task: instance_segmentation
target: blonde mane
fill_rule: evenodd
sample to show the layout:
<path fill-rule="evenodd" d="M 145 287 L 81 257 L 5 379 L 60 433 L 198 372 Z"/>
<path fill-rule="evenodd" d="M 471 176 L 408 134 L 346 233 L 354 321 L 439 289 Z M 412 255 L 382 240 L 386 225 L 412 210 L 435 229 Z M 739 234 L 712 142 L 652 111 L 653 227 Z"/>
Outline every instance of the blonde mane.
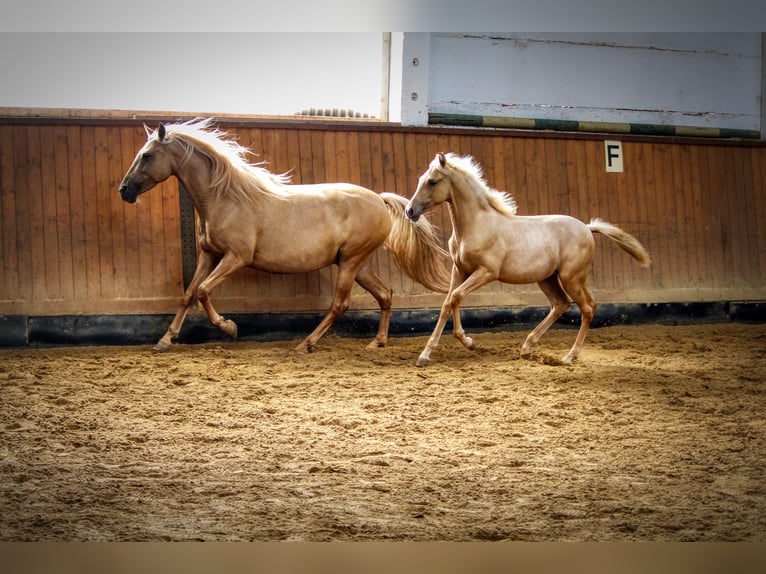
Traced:
<path fill-rule="evenodd" d="M 482 168 L 471 155 L 461 156 L 451 153 L 445 154 L 448 166 L 460 172 L 473 182 L 473 188 L 485 197 L 490 205 L 497 211 L 506 215 L 515 215 L 517 211 L 517 206 L 515 201 L 509 193 L 500 191 L 489 187 L 484 177 Z M 438 159 L 435 164 L 439 166 Z"/>
<path fill-rule="evenodd" d="M 211 163 L 211 192 L 216 195 L 223 194 L 231 194 L 253 202 L 264 196 L 284 199 L 289 196 L 284 186 L 290 182 L 290 174 L 274 174 L 262 167 L 263 163 L 250 164 L 246 157 L 252 153 L 249 149 L 242 146 L 232 139 L 225 139 L 226 133 L 212 127 L 212 119 L 208 118 L 166 125 L 166 142 L 177 141 L 183 145 L 185 150 L 184 161 L 195 151 L 206 157 Z"/>

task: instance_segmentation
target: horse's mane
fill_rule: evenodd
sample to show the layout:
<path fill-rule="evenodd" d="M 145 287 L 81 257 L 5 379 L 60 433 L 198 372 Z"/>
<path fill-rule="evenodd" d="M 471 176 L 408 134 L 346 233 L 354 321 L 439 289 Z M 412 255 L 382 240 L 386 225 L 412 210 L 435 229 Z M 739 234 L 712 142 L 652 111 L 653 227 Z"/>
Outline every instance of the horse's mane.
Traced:
<path fill-rule="evenodd" d="M 447 165 L 457 170 L 465 175 L 473 181 L 475 190 L 483 195 L 494 209 L 501 213 L 508 215 L 515 215 L 517 211 L 517 205 L 513 197 L 509 193 L 490 188 L 484 177 L 482 168 L 479 163 L 475 161 L 471 155 L 459 156 L 453 153 L 447 153 L 445 156 Z"/>
<path fill-rule="evenodd" d="M 252 152 L 232 139 L 226 138 L 227 134 L 211 126 L 213 119 L 207 118 L 166 125 L 166 141 L 179 141 L 185 148 L 184 162 L 195 151 L 206 157 L 211 163 L 211 193 L 216 194 L 231 194 L 247 200 L 255 202 L 264 196 L 287 198 L 288 195 L 284 186 L 290 182 L 289 174 L 274 174 L 262 167 L 263 163 L 250 164 L 246 159 Z"/>

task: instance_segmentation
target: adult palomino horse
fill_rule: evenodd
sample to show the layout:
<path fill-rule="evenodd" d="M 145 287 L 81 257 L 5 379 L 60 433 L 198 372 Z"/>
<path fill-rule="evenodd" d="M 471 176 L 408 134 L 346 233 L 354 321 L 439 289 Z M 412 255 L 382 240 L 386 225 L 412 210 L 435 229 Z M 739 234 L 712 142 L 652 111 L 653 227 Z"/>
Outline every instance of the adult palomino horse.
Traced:
<path fill-rule="evenodd" d="M 429 363 L 431 351 L 437 346 L 446 322 L 452 313 L 455 337 L 468 349 L 474 349 L 474 340 L 466 336 L 460 321 L 459 305 L 467 294 L 494 280 L 516 284 L 537 283 L 550 301 L 551 310 L 539 325 L 530 333 L 521 349 L 522 356 L 529 356 L 533 345 L 570 306 L 569 296 L 580 307 L 581 325 L 573 347 L 562 360 L 569 365 L 578 357 L 596 309 L 596 303 L 585 284 L 595 249 L 594 232 L 603 234 L 632 256 L 642 267 L 650 264 L 650 256 L 637 239 L 614 225 L 594 218 L 588 225 L 567 215 L 517 216 L 515 201 L 507 194 L 490 188 L 484 180 L 480 166 L 469 156 L 439 153 L 419 180 L 417 189 L 404 212 L 414 222 L 429 208 L 447 201 L 453 229 L 448 248 L 453 260 L 451 285 L 435 328 L 416 364 L 421 367 Z"/>
<path fill-rule="evenodd" d="M 168 350 L 177 337 L 190 306 L 198 299 L 211 322 L 232 338 L 237 334 L 236 324 L 218 314 L 211 304 L 211 291 L 237 270 L 246 266 L 269 272 L 292 273 L 313 271 L 335 263 L 338 267 L 336 290 L 330 309 L 318 327 L 295 348 L 299 352 L 309 352 L 321 337 L 348 307 L 352 285 L 356 281 L 377 300 L 381 312 L 378 333 L 368 347 L 381 347 L 387 342 L 392 293 L 369 266 L 370 257 L 381 246 L 387 247 L 402 270 L 415 280 L 436 291 L 446 292 L 449 286 L 449 272 L 444 260 L 449 256 L 439 246 L 431 226 L 426 222 L 414 224 L 403 215 L 407 199 L 391 193 L 378 194 L 366 188 L 346 183 L 289 185 L 289 176 L 273 174 L 260 165 L 246 162 L 248 150 L 212 127 L 210 119 L 161 126 L 153 133 L 147 128 L 147 142 L 139 151 L 119 187 L 122 200 L 134 204 L 138 197 L 172 175 L 176 176 L 191 196 L 200 220 L 198 235 L 199 251 L 196 270 L 173 320 L 154 350 Z"/>

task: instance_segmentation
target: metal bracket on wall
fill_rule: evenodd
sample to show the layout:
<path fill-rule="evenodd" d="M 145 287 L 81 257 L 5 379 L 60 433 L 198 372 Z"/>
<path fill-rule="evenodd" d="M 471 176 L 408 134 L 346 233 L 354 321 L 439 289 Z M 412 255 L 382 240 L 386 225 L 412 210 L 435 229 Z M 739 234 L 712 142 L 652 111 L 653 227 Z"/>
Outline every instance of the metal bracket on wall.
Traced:
<path fill-rule="evenodd" d="M 196 269 L 197 259 L 196 234 L 195 221 L 195 208 L 190 196 L 181 183 L 179 182 L 180 225 L 182 248 L 182 272 L 184 289 L 188 288 Z"/>

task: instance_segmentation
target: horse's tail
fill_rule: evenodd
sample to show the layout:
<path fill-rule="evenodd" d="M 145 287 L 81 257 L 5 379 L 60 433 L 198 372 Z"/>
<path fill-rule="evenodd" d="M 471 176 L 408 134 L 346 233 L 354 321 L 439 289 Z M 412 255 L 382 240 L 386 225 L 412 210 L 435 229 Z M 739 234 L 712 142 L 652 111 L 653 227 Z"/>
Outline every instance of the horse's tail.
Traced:
<path fill-rule="evenodd" d="M 433 227 L 426 218 L 419 218 L 417 222 L 413 222 L 406 218 L 404 212 L 408 200 L 394 193 L 381 193 L 380 195 L 388 208 L 392 223 L 392 228 L 384 245 L 392 254 L 399 268 L 413 280 L 437 292 L 445 293 L 449 290 L 451 273 L 448 264 L 450 256 L 440 245 Z"/>
<path fill-rule="evenodd" d="M 643 267 L 648 267 L 651 263 L 651 259 L 649 254 L 643 246 L 635 237 L 616 226 L 599 219 L 592 219 L 588 225 L 589 229 L 594 233 L 600 233 L 606 236 L 629 254 Z"/>

